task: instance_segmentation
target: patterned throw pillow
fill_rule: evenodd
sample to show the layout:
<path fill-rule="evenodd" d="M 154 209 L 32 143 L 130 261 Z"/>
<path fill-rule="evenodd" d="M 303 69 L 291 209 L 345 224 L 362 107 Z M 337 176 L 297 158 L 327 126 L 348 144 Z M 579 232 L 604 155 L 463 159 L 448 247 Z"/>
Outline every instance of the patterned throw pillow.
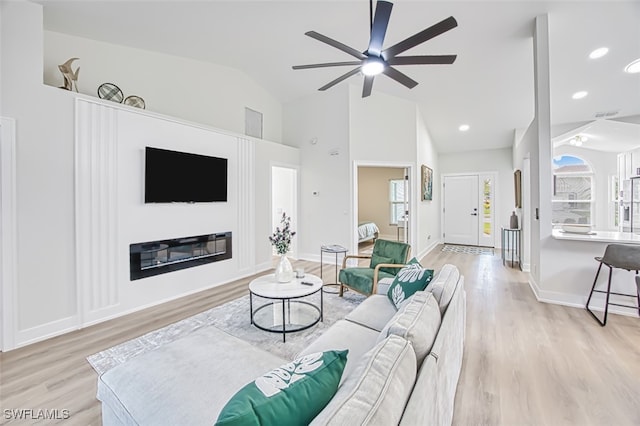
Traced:
<path fill-rule="evenodd" d="M 261 376 L 238 391 L 223 408 L 215 424 L 216 426 L 229 425 L 239 426 L 258 425 L 296 425 L 309 424 L 328 403 L 337 391 L 346 362 L 348 350 L 320 352 L 303 356 L 295 360 Z"/>
<path fill-rule="evenodd" d="M 424 290 L 431 281 L 433 277 L 434 270 L 430 269 L 426 269 L 421 266 L 415 258 L 398 272 L 388 290 L 387 295 L 397 310 L 401 303 L 418 291 Z"/>

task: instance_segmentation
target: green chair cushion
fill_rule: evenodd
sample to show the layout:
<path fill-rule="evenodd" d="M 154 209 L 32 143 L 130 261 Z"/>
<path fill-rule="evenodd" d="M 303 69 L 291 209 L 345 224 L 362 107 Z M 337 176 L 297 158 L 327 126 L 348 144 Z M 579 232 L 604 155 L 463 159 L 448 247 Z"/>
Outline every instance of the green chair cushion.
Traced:
<path fill-rule="evenodd" d="M 215 424 L 216 426 L 307 425 L 321 412 L 337 391 L 346 362 L 348 350 L 321 352 L 305 355 L 262 376 L 240 389 L 229 401 L 222 410 Z"/>
<path fill-rule="evenodd" d="M 379 263 L 404 264 L 407 259 L 410 247 L 408 244 L 399 242 L 379 239 L 375 243 L 372 255 L 372 260 L 371 267 L 374 268 Z M 400 269 L 401 268 L 381 268 L 383 271 L 395 276 Z M 384 258 L 384 261 L 373 262 L 376 257 L 380 259 Z"/>
<path fill-rule="evenodd" d="M 342 269 L 339 274 L 339 281 L 344 284 L 353 289 L 364 294 L 371 294 L 373 289 L 373 283 L 374 269 L 363 267 L 355 267 L 351 268 Z M 392 278 L 395 276 L 381 270 L 378 275 L 378 279 L 387 278 Z"/>
<path fill-rule="evenodd" d="M 381 256 L 377 254 L 373 253 L 371 259 L 370 263 L 369 268 L 373 269 L 379 264 L 395 264 L 394 259 L 390 257 Z M 379 270 L 395 275 L 398 269 L 394 268 L 384 268 L 384 267 Z"/>

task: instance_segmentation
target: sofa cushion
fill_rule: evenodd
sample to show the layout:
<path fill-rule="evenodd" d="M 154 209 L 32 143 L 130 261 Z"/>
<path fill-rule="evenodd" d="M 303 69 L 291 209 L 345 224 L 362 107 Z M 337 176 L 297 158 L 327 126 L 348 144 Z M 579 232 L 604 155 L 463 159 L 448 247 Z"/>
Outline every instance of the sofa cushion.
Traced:
<path fill-rule="evenodd" d="M 366 294 L 371 294 L 372 292 L 374 269 L 363 267 L 354 267 L 352 268 L 347 268 L 340 270 L 339 277 L 339 281 L 346 284 L 350 287 L 359 292 Z M 378 279 L 387 277 L 393 278 L 393 275 L 383 271 L 379 271 Z"/>
<path fill-rule="evenodd" d="M 308 424 L 325 406 L 337 391 L 341 376 L 346 363 L 347 351 L 328 351 L 306 355 L 271 371 L 259 377 L 239 390 L 223 408 L 215 424 L 217 426 L 236 426 L 276 424 Z"/>
<path fill-rule="evenodd" d="M 445 264 L 431 284 L 428 288 L 433 294 L 439 303 L 441 313 L 444 314 L 450 302 L 460 277 L 460 272 L 456 266 L 449 264 Z"/>
<path fill-rule="evenodd" d="M 360 425 L 364 424 L 381 425 L 393 425 L 399 423 L 416 378 L 416 362 L 415 355 L 410 343 L 406 340 L 398 336 L 392 335 L 374 347 L 362 358 L 356 371 L 345 380 L 334 397 L 325 408 L 313 421 L 310 425 Z"/>
<path fill-rule="evenodd" d="M 215 327 L 204 327 L 186 336 L 152 351 L 140 355 L 102 374 L 98 380 L 97 397 L 110 414 L 110 418 L 119 420 L 109 424 L 172 425 L 183 424 L 187 418 L 189 424 L 212 424 L 218 416 L 221 409 L 236 391 L 259 375 L 287 361 L 235 337 Z"/>
<path fill-rule="evenodd" d="M 430 282 L 433 277 L 433 270 L 423 268 L 414 258 L 411 262 L 401 269 L 396 275 L 388 291 L 387 295 L 389 299 L 397 309 L 405 300 L 418 291 L 424 290 Z"/>
<path fill-rule="evenodd" d="M 376 294 L 371 296 L 366 299 L 345 317 L 346 320 L 350 321 L 379 332 L 383 329 L 388 322 L 396 313 L 396 309 L 385 295 Z"/>
<path fill-rule="evenodd" d="M 418 368 L 425 358 L 430 352 L 440 328 L 441 318 L 439 307 L 432 293 L 421 291 L 416 293 L 407 301 L 393 318 L 389 321 L 387 325 L 379 335 L 378 342 L 390 335 L 397 335 L 406 339 L 411 342 L 416 355 Z"/>
<path fill-rule="evenodd" d="M 343 382 L 356 368 L 360 359 L 376 344 L 379 332 L 373 330 L 345 320 L 339 320 L 297 355 L 298 357 L 317 352 L 332 350 L 349 350 L 346 364 L 341 381 Z"/>

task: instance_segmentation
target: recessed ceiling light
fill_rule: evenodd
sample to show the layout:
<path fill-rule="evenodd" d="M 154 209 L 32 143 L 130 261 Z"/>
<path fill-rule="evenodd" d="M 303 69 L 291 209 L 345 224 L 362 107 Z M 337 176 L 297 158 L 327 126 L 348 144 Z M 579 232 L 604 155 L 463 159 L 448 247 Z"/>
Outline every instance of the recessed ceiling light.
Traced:
<path fill-rule="evenodd" d="M 607 54 L 609 49 L 606 47 L 602 47 L 597 49 L 596 49 L 589 54 L 589 56 L 591 59 L 595 59 L 600 58 L 606 55 Z"/>
<path fill-rule="evenodd" d="M 464 124 L 459 126 L 459 131 L 465 132 L 469 130 L 470 128 L 470 126 L 466 124 Z"/>
<path fill-rule="evenodd" d="M 633 61 L 625 67 L 625 72 L 630 73 L 640 73 L 640 58 Z"/>
<path fill-rule="evenodd" d="M 581 99 L 587 96 L 588 94 L 588 92 L 586 91 L 581 91 L 574 93 L 572 96 L 573 99 Z"/>

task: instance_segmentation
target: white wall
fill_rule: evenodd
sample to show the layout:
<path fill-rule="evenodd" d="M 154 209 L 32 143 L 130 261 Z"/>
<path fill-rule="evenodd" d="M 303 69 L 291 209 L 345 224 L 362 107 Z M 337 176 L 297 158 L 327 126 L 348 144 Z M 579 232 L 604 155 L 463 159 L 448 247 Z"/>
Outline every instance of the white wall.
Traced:
<path fill-rule="evenodd" d="M 410 186 L 412 193 L 411 210 L 418 213 L 413 215 L 410 227 L 416 229 L 417 241 L 411 241 L 414 255 L 421 256 L 433 245 L 440 228 L 437 201 L 420 203 L 419 198 L 419 186 L 420 162 L 436 167 L 437 161 L 434 148 L 424 121 L 418 119 L 418 113 L 415 103 L 378 92 L 365 99 L 361 98 L 360 85 L 339 85 L 332 89 L 285 105 L 283 115 L 284 143 L 300 147 L 301 168 L 304 172 L 301 177 L 299 256 L 318 261 L 320 245 L 330 243 L 340 244 L 355 252 L 355 234 L 357 202 L 354 185 L 357 166 L 411 167 Z M 339 155 L 329 155 L 337 151 Z"/>
<path fill-rule="evenodd" d="M 294 232 L 298 229 L 297 206 L 297 169 L 277 166 L 273 166 L 271 178 L 272 182 L 272 202 L 271 206 L 272 224 L 272 229 L 274 232 L 276 228 L 281 226 L 282 215 L 285 214 L 291 218 L 290 225 Z M 297 254 L 297 233 L 293 237 L 289 252 L 295 257 Z"/>
<path fill-rule="evenodd" d="M 262 210 L 255 209 L 255 261 L 257 269 L 273 266 L 272 255 L 272 247 L 267 237 L 273 233 L 271 212 L 272 194 L 272 184 L 271 175 L 273 166 L 300 169 L 300 149 L 278 143 L 273 143 L 262 141 L 256 146 L 255 153 L 256 159 L 265 159 L 255 163 L 255 184 L 254 197 L 256 206 L 267 206 Z M 298 203 L 294 231 L 298 232 L 294 239 L 295 248 L 299 253 L 299 222 L 301 216 L 300 201 L 300 191 L 298 187 L 297 191 Z M 298 175 L 298 186 L 300 184 L 301 171 Z"/>
<path fill-rule="evenodd" d="M 416 162 L 416 105 L 412 102 L 382 93 L 374 92 L 372 96 L 365 98 L 361 98 L 361 87 L 353 85 L 349 85 L 349 112 L 350 116 L 349 135 L 351 160 L 355 161 Z"/>
<path fill-rule="evenodd" d="M 98 85 L 107 82 L 116 84 L 123 92 L 124 96 L 137 95 L 144 99 L 148 110 L 244 134 L 245 128 L 245 106 L 263 113 L 263 139 L 279 142 L 282 138 L 282 105 L 276 98 L 239 70 L 206 62 L 112 44 L 50 31 L 44 31 L 44 83 L 56 87 L 63 86 L 63 78 L 57 66 L 74 57 L 80 58 L 71 65 L 74 70 L 79 66 L 78 91 L 96 97 Z"/>
<path fill-rule="evenodd" d="M 300 178 L 298 243 L 298 258 L 320 260 L 320 246 L 324 244 L 338 244 L 351 248 L 351 219 L 352 203 L 350 188 L 351 184 L 349 158 L 349 113 L 348 94 L 345 86 L 337 86 L 326 92 L 321 92 L 285 105 L 283 111 L 283 140 L 286 144 L 300 148 L 300 167 L 302 171 Z"/>
<path fill-rule="evenodd" d="M 422 114 L 418 110 L 416 123 L 417 133 L 417 166 L 415 172 L 415 177 L 417 182 L 421 182 L 421 165 L 426 165 L 434 171 L 433 176 L 433 199 L 430 201 L 422 201 L 418 199 L 417 209 L 416 240 L 415 254 L 422 256 L 441 241 L 441 214 L 440 195 L 441 181 L 440 177 L 441 171 L 441 167 L 438 156 Z"/>
<path fill-rule="evenodd" d="M 16 289 L 17 330 L 28 331 L 38 334 L 51 332 L 51 328 L 42 325 L 54 323 L 53 329 L 71 327 L 74 320 L 76 303 L 74 251 L 73 144 L 73 98 L 60 90 L 42 85 L 42 7 L 33 3 L 19 2 L 1 2 L 2 12 L 0 30 L 2 34 L 2 69 L 0 74 L 2 91 L 2 115 L 16 120 L 17 155 L 16 169 L 17 189 L 17 271 L 18 283 L 13 283 Z"/>
<path fill-rule="evenodd" d="M 16 280 L 7 284 L 16 292 L 12 312 L 3 309 L 3 315 L 15 317 L 14 338 L 6 348 L 27 344 L 120 314 L 208 287 L 271 266 L 271 253 L 267 237 L 270 233 L 271 217 L 255 213 L 269 211 L 271 201 L 270 184 L 271 162 L 278 161 L 298 165 L 298 150 L 281 144 L 255 140 L 221 130 L 76 94 L 43 84 L 43 50 L 42 6 L 31 2 L 0 2 L 0 36 L 2 51 L 0 82 L 2 115 L 16 121 L 16 207 L 17 226 Z M 81 51 L 80 87 L 87 82 L 87 91 L 99 81 L 128 72 L 120 81 L 125 92 L 141 87 L 140 95 L 153 105 L 164 105 L 169 113 L 188 113 L 171 109 L 203 94 L 208 100 L 206 104 L 194 102 L 212 116 L 222 115 L 221 126 L 244 133 L 244 105 L 265 112 L 265 134 L 280 138 L 280 108 L 275 100 L 241 75 L 224 83 L 228 88 L 211 95 L 218 87 L 208 85 L 213 74 L 216 78 L 234 75 L 234 71 L 168 57 L 49 34 L 50 52 L 60 50 L 63 59 L 51 58 L 46 70 Z M 118 198 L 117 287 L 116 303 L 103 311 L 94 310 L 84 317 L 89 289 L 76 279 L 76 272 L 83 269 L 76 259 L 76 203 L 79 195 L 75 193 L 75 102 L 78 97 L 90 100 L 101 109 L 115 109 L 116 130 L 106 127 L 92 134 L 101 136 L 110 130 L 116 142 L 121 165 L 119 187 L 122 199 Z M 141 149 L 144 144 L 211 153 L 221 153 L 230 158 L 230 195 L 228 205 L 198 205 L 148 206 L 141 202 Z M 197 267 L 132 283 L 128 281 L 128 243 L 155 239 L 202 234 L 228 229 L 252 243 L 235 245 L 234 254 L 242 252 L 242 256 L 210 267 Z M 190 81 L 174 99 L 157 97 L 160 87 L 143 86 L 142 76 L 151 83 L 174 81 L 175 66 L 192 71 Z M 169 74 L 157 79 L 152 77 L 154 66 L 166 60 Z M 108 75 L 94 73 L 100 57 L 109 58 Z M 89 212 L 98 218 L 102 213 L 95 209 Z M 100 241 L 94 238 L 95 247 L 101 251 Z M 66 42 L 56 47 L 55 39 Z M 241 197 L 245 204 L 234 202 Z"/>

